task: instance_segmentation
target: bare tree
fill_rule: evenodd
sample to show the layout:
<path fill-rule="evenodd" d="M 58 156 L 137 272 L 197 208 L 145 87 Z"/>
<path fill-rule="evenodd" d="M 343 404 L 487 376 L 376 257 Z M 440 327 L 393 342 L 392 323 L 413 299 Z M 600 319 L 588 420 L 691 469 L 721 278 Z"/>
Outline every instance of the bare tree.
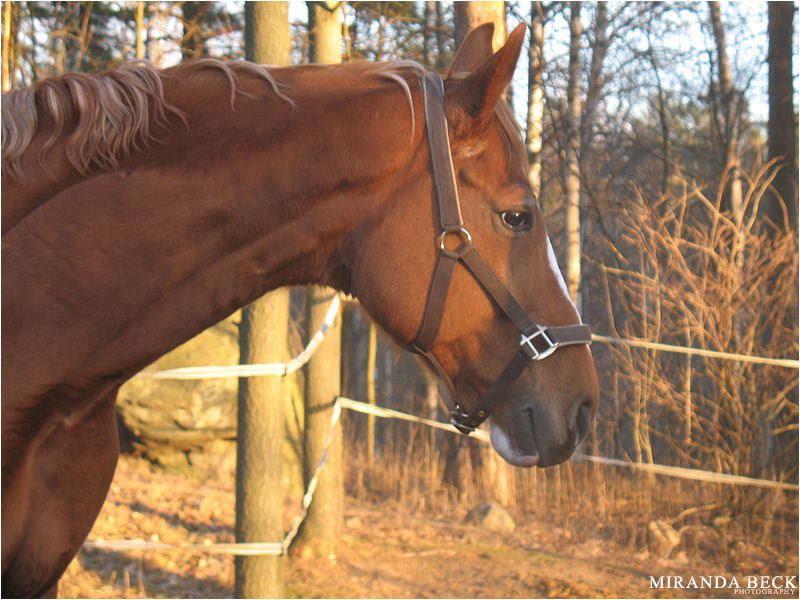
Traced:
<path fill-rule="evenodd" d="M 539 0 L 531 2 L 531 9 L 528 82 L 528 110 L 526 128 L 526 145 L 528 152 L 529 166 L 528 175 L 534 194 L 538 196 L 541 189 L 541 161 L 544 103 L 544 94 L 542 82 L 544 67 L 545 9 Z"/>
<path fill-rule="evenodd" d="M 728 180 L 729 198 L 729 204 L 734 214 L 740 214 L 742 206 L 742 191 L 738 149 L 740 126 L 741 98 L 733 87 L 731 71 L 728 57 L 724 26 L 722 22 L 718 1 L 709 1 L 709 14 L 717 51 L 718 89 L 715 85 L 711 95 L 715 107 L 718 106 L 722 114 L 721 122 L 718 127 L 722 133 L 722 141 L 724 145 L 723 172 L 723 181 Z"/>
<path fill-rule="evenodd" d="M 183 36 L 181 40 L 181 51 L 183 59 L 199 58 L 207 54 L 205 41 L 203 31 L 203 24 L 209 13 L 212 7 L 212 2 L 204 1 L 186 1 L 181 4 L 182 18 Z"/>
<path fill-rule="evenodd" d="M 425 64 L 429 66 L 434 67 L 436 63 L 437 29 L 437 16 L 441 14 L 437 9 L 438 2 L 432 1 L 426 1 L 424 8 L 423 55 Z"/>
<path fill-rule="evenodd" d="M 294 545 L 297 551 L 304 556 L 335 557 L 342 527 L 344 496 L 342 465 L 342 432 L 341 423 L 336 424 L 330 438 L 330 446 L 326 447 L 331 426 L 332 415 L 336 399 L 341 393 L 341 351 L 342 321 L 339 313 L 306 369 L 303 470 L 305 487 L 309 484 L 319 461 L 327 451 L 326 467 L 320 475 L 314 498 Z M 310 59 L 317 63 L 334 64 L 342 62 L 341 2 L 308 2 L 310 45 Z M 336 294 L 334 290 L 314 286 L 307 292 L 308 328 L 312 334 L 322 326 L 329 304 Z"/>
<path fill-rule="evenodd" d="M 282 475 L 284 428 L 284 404 L 287 393 L 285 377 L 259 377 L 240 380 L 238 407 L 236 506 L 236 542 L 279 542 L 283 536 L 283 496 Z M 282 288 L 272 292 L 243 310 L 240 331 L 240 359 L 242 363 L 284 362 L 288 360 L 289 288 Z M 290 43 L 288 13 L 288 2 L 252 2 L 246 4 L 246 54 L 248 59 L 263 63 L 289 65 Z M 279 555 L 236 557 L 236 596 L 241 598 L 285 597 L 283 557 Z"/>
<path fill-rule="evenodd" d="M 587 148 L 592 138 L 593 128 L 598 107 L 601 101 L 604 83 L 603 67 L 610 44 L 609 28 L 609 20 L 606 3 L 600 2 L 595 5 L 595 21 L 592 29 L 594 33 L 594 39 L 591 46 L 591 58 L 588 83 L 588 88 L 581 118 L 581 149 Z"/>
<path fill-rule="evenodd" d="M 769 47 L 768 56 L 769 78 L 769 119 L 768 124 L 769 160 L 779 160 L 780 170 L 776 175 L 773 185 L 778 198 L 774 194 L 764 200 L 764 213 L 778 226 L 787 220 L 790 227 L 797 229 L 798 178 L 797 131 L 793 102 L 792 52 L 793 21 L 796 8 L 794 2 L 780 2 L 770 1 L 768 5 L 768 25 Z"/>
<path fill-rule="evenodd" d="M 336 1 L 316 1 L 307 3 L 309 19 L 310 51 L 310 61 L 315 63 L 332 64 L 342 63 L 342 25 L 340 19 L 342 2 Z"/>
<path fill-rule="evenodd" d="M 580 158 L 581 132 L 581 74 L 580 51 L 582 28 L 580 19 L 581 2 L 573 2 L 570 7 L 569 77 L 567 97 L 566 131 L 567 141 L 565 147 L 564 174 L 566 197 L 566 237 L 567 247 L 566 280 L 570 295 L 580 308 L 581 246 L 580 199 L 581 185 Z"/>
<path fill-rule="evenodd" d="M 135 38 L 136 36 L 135 45 L 135 55 L 137 59 L 144 59 L 144 15 L 146 2 L 139 0 L 136 4 L 136 17 Z"/>
<path fill-rule="evenodd" d="M 505 13 L 505 4 L 502 0 L 498 1 L 464 1 L 454 3 L 454 22 L 456 47 L 460 46 L 466 36 L 471 30 L 484 23 L 491 22 L 495 24 L 495 28 L 492 42 L 493 48 L 497 49 L 505 43 L 506 36 Z"/>

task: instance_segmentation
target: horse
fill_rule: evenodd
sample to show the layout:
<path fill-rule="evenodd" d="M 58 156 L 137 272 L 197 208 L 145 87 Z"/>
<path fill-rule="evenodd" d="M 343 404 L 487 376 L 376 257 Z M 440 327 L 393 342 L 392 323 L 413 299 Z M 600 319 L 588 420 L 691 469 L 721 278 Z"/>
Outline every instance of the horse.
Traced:
<path fill-rule="evenodd" d="M 568 294 L 526 173 L 526 154 L 518 126 L 502 96 L 512 77 L 525 34 L 521 25 L 495 53 L 491 47 L 492 25 L 483 25 L 468 35 L 443 78 L 412 61 L 276 68 L 206 58 L 162 70 L 137 61 L 97 75 L 65 74 L 3 95 L 2 233 L 2 593 L 16 597 L 55 595 L 60 576 L 81 547 L 105 499 L 120 452 L 114 412 L 118 387 L 162 355 L 275 287 L 319 283 L 352 295 L 395 341 L 421 354 L 453 391 L 455 426 L 466 433 L 489 417 L 492 443 L 503 458 L 515 465 L 544 467 L 567 460 L 589 427 L 599 398 L 588 332 Z"/>

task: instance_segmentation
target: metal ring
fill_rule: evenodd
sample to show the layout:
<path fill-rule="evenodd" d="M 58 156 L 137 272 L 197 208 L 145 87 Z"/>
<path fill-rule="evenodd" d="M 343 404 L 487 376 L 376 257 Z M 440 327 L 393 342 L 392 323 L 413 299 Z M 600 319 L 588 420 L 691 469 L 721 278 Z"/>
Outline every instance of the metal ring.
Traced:
<path fill-rule="evenodd" d="M 441 250 L 446 251 L 445 240 L 448 235 L 454 235 L 458 236 L 462 244 L 461 248 L 469 246 L 472 244 L 472 238 L 469 232 L 462 226 L 458 231 L 443 231 L 440 236 L 440 240 L 439 245 Z"/>

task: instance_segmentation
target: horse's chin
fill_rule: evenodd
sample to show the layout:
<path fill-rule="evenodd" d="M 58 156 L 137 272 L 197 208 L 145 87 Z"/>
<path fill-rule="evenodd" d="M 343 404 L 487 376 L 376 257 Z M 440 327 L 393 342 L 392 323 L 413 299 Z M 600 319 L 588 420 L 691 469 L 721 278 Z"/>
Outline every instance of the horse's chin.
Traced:
<path fill-rule="evenodd" d="M 536 466 L 539 462 L 539 456 L 532 434 L 528 445 L 531 446 L 524 451 L 517 448 L 503 429 L 492 421 L 490 424 L 490 437 L 492 445 L 500 456 L 509 463 L 518 467 L 531 467 Z"/>

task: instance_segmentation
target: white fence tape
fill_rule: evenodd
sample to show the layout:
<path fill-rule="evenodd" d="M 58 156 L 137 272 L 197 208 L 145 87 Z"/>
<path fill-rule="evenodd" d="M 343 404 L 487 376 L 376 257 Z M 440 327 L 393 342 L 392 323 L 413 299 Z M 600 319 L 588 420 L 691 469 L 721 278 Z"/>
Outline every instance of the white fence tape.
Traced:
<path fill-rule="evenodd" d="M 327 435 L 323 453 L 317 464 L 302 501 L 302 510 L 295 520 L 292 527 L 281 542 L 249 543 L 187 543 L 171 544 L 142 540 L 88 540 L 84 543 L 84 547 L 117 550 L 188 550 L 221 553 L 242 556 L 269 555 L 278 555 L 285 554 L 288 550 L 308 512 L 322 470 L 326 463 L 336 424 L 340 417 L 342 405 L 338 400 L 333 406 L 329 431 Z"/>
<path fill-rule="evenodd" d="M 630 462 L 614 459 L 589 455 L 575 455 L 574 460 L 578 461 L 584 459 L 588 461 L 624 467 L 647 472 L 651 472 L 667 476 L 719 483 L 764 487 L 789 490 L 798 490 L 798 485 L 770 480 L 760 479 L 734 475 L 709 472 L 693 469 L 654 464 Z M 374 406 L 347 398 L 341 397 L 338 400 L 344 408 L 385 418 L 394 418 L 421 423 L 432 426 L 457 434 L 459 433 L 450 425 L 396 411 Z M 489 436 L 484 430 L 477 430 L 470 436 L 485 442 L 489 442 Z"/>
<path fill-rule="evenodd" d="M 189 367 L 149 372 L 145 371 L 138 373 L 136 377 L 160 379 L 175 379 L 182 380 L 239 377 L 246 377 L 272 375 L 281 376 L 295 372 L 304 366 L 309 360 L 321 343 L 325 335 L 330 328 L 341 306 L 341 302 L 337 293 L 332 300 L 321 326 L 300 354 L 286 363 L 249 364 L 241 365 L 198 367 Z"/>
<path fill-rule="evenodd" d="M 251 543 L 187 543 L 171 544 L 141 540 L 86 540 L 84 547 L 118 550 L 184 550 L 223 553 L 242 556 L 255 555 L 276 555 L 285 554 L 298 532 L 311 504 L 321 472 L 326 463 L 336 424 L 343 408 L 366 414 L 418 423 L 460 435 L 451 425 L 401 412 L 372 405 L 339 396 L 334 404 L 324 450 L 303 497 L 301 514 L 295 519 L 293 526 L 281 542 Z M 761 487 L 797 491 L 799 485 L 775 481 L 654 464 L 636 463 L 589 455 L 575 455 L 574 461 L 584 460 L 668 476 L 708 482 Z M 489 442 L 489 436 L 485 431 L 477 430 L 471 436 L 485 443 Z"/>
<path fill-rule="evenodd" d="M 171 544 L 141 540 L 87 540 L 83 547 L 99 549 L 107 549 L 119 551 L 134 550 L 172 550 L 195 551 L 243 556 L 266 555 L 278 555 L 283 553 L 283 544 L 278 542 L 263 543 L 187 543 Z"/>
<path fill-rule="evenodd" d="M 688 347 L 684 347 L 633 339 L 628 339 L 592 334 L 592 340 L 612 344 L 621 344 L 667 352 L 701 356 L 728 360 L 777 366 L 795 369 L 800 368 L 800 360 L 779 358 L 762 357 L 746 355 Z"/>
<path fill-rule="evenodd" d="M 668 476 L 700 481 L 737 485 L 762 487 L 785 490 L 798 490 L 798 484 L 795 484 L 728 474 L 711 472 L 688 468 L 645 463 L 631 462 L 610 458 L 587 455 L 575 455 L 574 460 L 578 461 L 584 459 L 591 462 L 629 468 L 636 470 Z"/>
<path fill-rule="evenodd" d="M 292 528 L 285 536 L 282 547 L 284 553 L 288 551 L 290 545 L 297 534 L 301 525 L 307 514 L 309 508 L 313 499 L 313 495 L 316 489 L 319 477 L 326 462 L 335 430 L 335 426 L 340 417 L 342 404 L 336 401 L 333 407 L 329 431 L 327 435 L 323 453 L 317 464 L 313 475 L 309 482 L 306 492 L 303 498 L 301 514 L 296 518 Z"/>
<path fill-rule="evenodd" d="M 413 422 L 417 422 L 423 424 L 455 434 L 460 433 L 450 424 L 407 414 L 399 411 L 388 409 L 357 401 L 344 397 L 339 397 L 336 402 L 343 407 L 358 412 L 373 415 L 384 418 L 391 418 Z M 483 430 L 475 430 L 470 436 L 485 442 L 489 442 L 489 434 Z"/>
<path fill-rule="evenodd" d="M 293 526 L 281 542 L 249 543 L 187 543 L 171 544 L 142 540 L 86 540 L 84 547 L 118 550 L 175 550 L 212 552 L 243 556 L 254 555 L 278 555 L 286 553 L 307 514 L 322 470 L 325 466 L 335 427 L 343 408 L 366 414 L 418 423 L 457 434 L 456 430 L 449 424 L 357 401 L 339 396 L 334 404 L 324 452 L 316 467 L 303 498 L 301 514 L 296 518 Z M 340 300 L 337 294 L 332 301 L 322 325 L 300 354 L 286 363 L 257 364 L 210 367 L 190 367 L 150 372 L 141 372 L 136 376 L 158 379 L 198 379 L 273 375 L 282 376 L 296 371 L 306 364 L 322 341 L 340 308 Z M 754 486 L 796 491 L 799 485 L 794 484 L 657 464 L 637 463 L 589 455 L 576 455 L 573 460 L 583 460 L 668 476 L 700 481 L 737 485 Z M 631 340 L 593 334 L 592 340 L 612 344 L 624 344 L 651 349 L 792 368 L 800 368 L 800 361 L 791 359 L 779 359 L 759 357 L 675 346 L 638 340 Z M 488 432 L 477 429 L 471 436 L 486 444 L 490 442 Z"/>

